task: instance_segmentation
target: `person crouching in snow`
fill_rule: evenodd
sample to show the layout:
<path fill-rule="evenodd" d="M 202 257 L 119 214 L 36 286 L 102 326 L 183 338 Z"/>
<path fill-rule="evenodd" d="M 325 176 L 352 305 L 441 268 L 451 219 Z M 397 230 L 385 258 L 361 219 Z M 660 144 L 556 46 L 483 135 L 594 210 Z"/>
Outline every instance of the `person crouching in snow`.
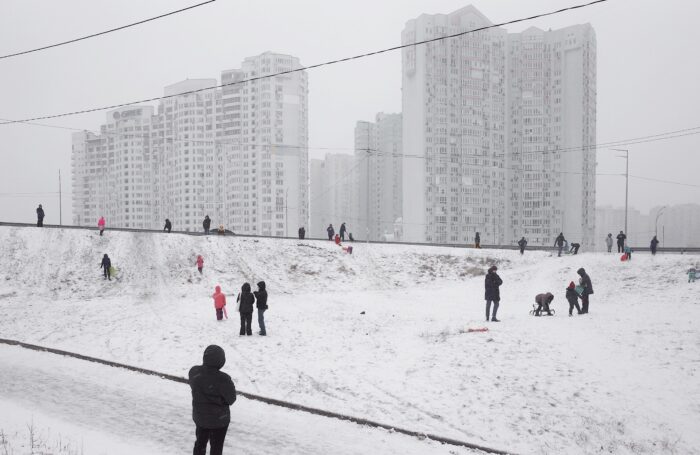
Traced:
<path fill-rule="evenodd" d="M 577 314 L 581 314 L 581 309 L 578 303 L 578 299 L 582 297 L 576 292 L 576 288 L 575 284 L 572 280 L 566 290 L 566 298 L 569 303 L 569 314 L 570 318 L 573 314 L 574 307 L 576 308 Z"/>
<path fill-rule="evenodd" d="M 547 292 L 547 293 L 538 294 L 535 298 L 535 302 L 539 305 L 535 311 L 535 316 L 540 316 L 544 310 L 548 313 L 546 314 L 550 316 L 552 315 L 549 305 L 553 301 L 554 297 L 551 293 Z"/>
<path fill-rule="evenodd" d="M 267 300 L 268 294 L 267 296 L 266 285 L 264 281 L 257 282 L 258 290 L 253 293 L 256 301 L 256 305 L 258 312 L 258 319 L 260 331 L 259 334 L 261 336 L 266 336 L 266 330 L 264 318 L 264 312 L 268 309 Z"/>
<path fill-rule="evenodd" d="M 239 336 L 245 335 L 252 336 L 252 328 L 251 328 L 253 308 L 254 308 L 255 297 L 251 292 L 251 288 L 250 284 L 246 282 L 242 287 L 241 292 L 238 296 L 237 301 L 239 304 L 240 319 L 241 323 Z"/>
<path fill-rule="evenodd" d="M 196 261 L 197 268 L 200 274 L 202 274 L 203 267 L 204 263 L 203 257 L 200 255 L 198 255 Z"/>
<path fill-rule="evenodd" d="M 215 293 L 211 296 L 214 300 L 214 305 L 215 307 L 217 320 L 222 320 L 224 315 L 226 303 L 226 299 L 225 295 L 221 291 L 221 287 L 216 285 L 215 289 Z"/>
<path fill-rule="evenodd" d="M 104 275 L 104 279 L 109 279 L 111 282 L 111 261 L 107 254 L 104 254 L 101 264 L 101 268 L 103 268 Z"/>
<path fill-rule="evenodd" d="M 99 235 L 102 236 L 105 228 L 106 222 L 103 216 L 102 218 L 102 215 L 98 221 L 98 223 Z"/>

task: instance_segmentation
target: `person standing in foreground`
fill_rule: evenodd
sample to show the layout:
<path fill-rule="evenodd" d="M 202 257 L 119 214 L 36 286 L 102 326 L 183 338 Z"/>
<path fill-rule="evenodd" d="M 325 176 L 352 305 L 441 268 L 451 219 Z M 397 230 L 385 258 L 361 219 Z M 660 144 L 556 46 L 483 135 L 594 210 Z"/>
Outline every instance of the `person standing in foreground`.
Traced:
<path fill-rule="evenodd" d="M 105 228 L 106 222 L 103 216 L 101 216 L 98 221 L 99 235 L 102 236 Z"/>
<path fill-rule="evenodd" d="M 582 303 L 581 314 L 587 314 L 589 307 L 589 296 L 594 293 L 591 280 L 584 268 L 579 268 L 577 272 L 580 276 L 580 284 L 583 288 L 581 296 Z"/>
<path fill-rule="evenodd" d="M 109 279 L 111 282 L 111 261 L 107 254 L 104 254 L 101 264 L 101 268 L 103 268 L 104 275 L 104 279 Z"/>
<path fill-rule="evenodd" d="M 570 318 L 573 314 L 574 306 L 576 309 L 578 314 L 582 314 L 581 309 L 578 303 L 578 299 L 581 297 L 576 291 L 575 284 L 572 280 L 569 285 L 566 289 L 566 298 L 569 303 L 569 314 Z"/>
<path fill-rule="evenodd" d="M 622 230 L 619 233 L 616 238 L 617 240 L 618 253 L 623 253 L 626 239 L 626 236 Z"/>
<path fill-rule="evenodd" d="M 192 367 L 188 374 L 192 395 L 192 417 L 196 427 L 196 440 L 194 446 L 193 455 L 205 455 L 207 443 L 210 443 L 210 455 L 221 455 L 230 419 L 230 407 L 236 400 L 236 391 L 235 386 L 229 375 L 220 371 L 226 361 L 224 349 L 216 345 L 210 345 L 205 349 L 203 357 L 203 364 Z"/>
<path fill-rule="evenodd" d="M 221 291 L 221 287 L 217 285 L 215 288 L 215 292 L 212 296 L 214 302 L 217 320 L 219 321 L 223 320 L 224 313 L 226 304 L 226 300 L 225 296 Z"/>
<path fill-rule="evenodd" d="M 36 208 L 37 218 L 37 227 L 43 227 L 43 220 L 45 216 L 45 214 L 41 204 L 40 203 L 37 209 Z"/>
<path fill-rule="evenodd" d="M 612 235 L 613 234 L 609 233 L 605 240 L 607 248 L 607 252 L 610 253 L 611 253 L 611 251 L 613 243 Z"/>
<path fill-rule="evenodd" d="M 499 288 L 503 283 L 502 279 L 496 274 L 497 268 L 495 265 L 488 269 L 488 272 L 485 278 L 485 289 L 486 311 L 486 321 L 501 322 L 496 318 L 500 300 L 500 293 Z M 493 301 L 493 312 L 491 317 L 489 319 L 491 304 Z"/>
<path fill-rule="evenodd" d="M 254 308 L 255 297 L 251 292 L 251 288 L 250 284 L 246 282 L 242 287 L 241 292 L 238 296 L 237 300 L 239 304 L 240 319 L 241 323 L 239 335 L 241 336 L 245 335 L 252 336 L 252 328 L 251 328 L 253 308 Z"/>
<path fill-rule="evenodd" d="M 524 236 L 518 241 L 518 245 L 520 249 L 520 254 L 523 255 L 527 244 L 528 243 Z"/>
<path fill-rule="evenodd" d="M 260 330 L 259 333 L 260 336 L 266 336 L 266 330 L 264 318 L 264 312 L 268 309 L 267 300 L 268 294 L 267 296 L 266 285 L 264 281 L 257 282 L 258 290 L 253 293 L 256 301 L 256 305 L 258 312 L 258 321 Z"/>

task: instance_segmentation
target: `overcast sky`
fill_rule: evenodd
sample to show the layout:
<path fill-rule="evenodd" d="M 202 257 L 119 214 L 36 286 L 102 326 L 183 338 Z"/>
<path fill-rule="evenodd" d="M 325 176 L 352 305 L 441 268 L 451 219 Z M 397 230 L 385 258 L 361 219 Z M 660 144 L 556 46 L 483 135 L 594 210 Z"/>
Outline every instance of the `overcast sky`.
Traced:
<path fill-rule="evenodd" d="M 325 0 L 219 0 L 214 3 L 150 23 L 70 45 L 0 61 L 0 119 L 18 119 L 108 105 L 161 95 L 165 86 L 187 78 L 219 78 L 221 70 L 238 67 L 244 58 L 267 50 L 295 55 L 306 65 L 397 45 L 405 22 L 423 13 L 448 13 L 471 2 L 454 0 L 333 1 Z M 598 50 L 598 143 L 700 126 L 700 59 L 695 48 L 700 41 L 700 0 L 610 0 L 605 3 L 507 28 L 514 33 L 533 25 L 545 29 L 589 22 L 596 30 Z M 399 51 L 309 71 L 309 104 L 310 156 L 321 158 L 325 152 L 312 147 L 352 148 L 355 121 L 373 119 L 376 112 L 401 112 L 401 60 Z M 53 194 L 16 194 L 57 192 L 59 167 L 64 175 L 63 221 L 70 224 L 70 177 L 71 131 L 23 125 L 0 125 L 0 220 L 35 221 L 34 207 L 42 202 L 47 212 L 47 223 L 58 223 L 58 197 Z M 0 55 L 45 45 L 119 26 L 194 4 L 197 0 L 101 1 L 1 0 L 0 5 Z M 680 138 L 630 146 L 630 174 L 700 185 L 699 134 Z M 700 188 L 630 179 L 630 206 L 646 211 L 653 205 L 700 202 Z M 476 0 L 471 3 L 495 23 L 544 12 L 584 2 L 580 0 Z M 624 206 L 624 176 L 598 176 L 597 205 Z M 106 116 L 102 112 L 49 120 L 42 123 L 97 130 Z M 598 150 L 598 173 L 624 173 L 624 161 L 608 150 Z"/>

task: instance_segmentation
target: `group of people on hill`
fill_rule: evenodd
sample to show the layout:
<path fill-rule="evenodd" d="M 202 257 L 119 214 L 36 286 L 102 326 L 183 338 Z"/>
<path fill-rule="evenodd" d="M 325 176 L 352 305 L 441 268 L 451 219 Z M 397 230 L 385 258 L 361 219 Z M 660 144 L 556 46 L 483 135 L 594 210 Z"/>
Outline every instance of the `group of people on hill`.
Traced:
<path fill-rule="evenodd" d="M 566 289 L 566 298 L 569 303 L 569 316 L 573 316 L 573 309 L 577 309 L 577 314 L 587 314 L 589 309 L 589 297 L 594 293 L 591 278 L 586 272 L 584 268 L 579 268 L 576 273 L 580 276 L 578 287 L 572 280 Z M 500 287 L 504 282 L 497 273 L 497 266 L 494 265 L 489 268 L 485 277 L 485 296 L 486 306 L 485 311 L 486 321 L 497 322 L 501 321 L 496 317 L 500 302 Z M 534 316 L 540 316 L 544 313 L 552 315 L 550 305 L 554 298 L 554 296 L 551 292 L 547 292 L 536 295 L 535 302 L 537 306 L 534 311 Z M 581 306 L 577 303 L 580 298 Z"/>
<path fill-rule="evenodd" d="M 348 234 L 348 241 L 354 241 L 353 234 L 348 232 L 345 221 L 341 225 L 338 233 L 336 233 L 334 228 L 331 223 L 326 229 L 329 241 L 334 241 L 338 244 L 343 241 L 345 241 L 345 235 Z"/>
<path fill-rule="evenodd" d="M 204 233 L 205 235 L 209 235 L 211 232 L 211 218 L 206 214 L 202 224 Z M 167 233 L 171 233 L 172 229 L 172 223 L 170 219 L 166 218 L 164 226 L 162 231 L 167 231 Z M 226 231 L 223 224 L 218 226 L 217 233 L 220 235 L 225 235 Z"/>
<path fill-rule="evenodd" d="M 268 307 L 267 301 L 268 297 L 265 281 L 261 281 L 257 283 L 258 289 L 252 292 L 250 284 L 246 282 L 242 286 L 236 300 L 237 307 L 240 317 L 240 336 L 252 336 L 252 317 L 255 306 L 258 312 L 259 336 L 266 336 L 266 330 L 264 314 Z M 226 306 L 226 297 L 218 284 L 212 296 L 216 313 L 217 320 L 220 321 L 227 317 Z"/>

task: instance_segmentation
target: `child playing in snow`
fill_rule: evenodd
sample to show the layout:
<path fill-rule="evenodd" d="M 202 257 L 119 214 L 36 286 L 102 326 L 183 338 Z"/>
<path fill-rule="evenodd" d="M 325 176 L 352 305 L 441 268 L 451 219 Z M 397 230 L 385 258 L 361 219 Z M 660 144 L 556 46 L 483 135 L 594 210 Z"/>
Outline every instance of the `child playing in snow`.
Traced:
<path fill-rule="evenodd" d="M 554 297 L 551 293 L 547 292 L 547 293 L 538 294 L 535 298 L 536 303 L 538 305 L 535 311 L 535 316 L 540 316 L 544 310 L 548 313 L 546 314 L 550 316 L 552 315 L 549 305 L 553 301 Z"/>
<path fill-rule="evenodd" d="M 633 251 L 629 246 L 625 245 L 624 248 L 624 253 L 626 254 L 628 262 L 629 261 L 631 261 L 631 255 Z"/>
<path fill-rule="evenodd" d="M 200 255 L 198 255 L 196 261 L 197 268 L 200 274 L 202 274 L 203 267 L 204 261 L 202 256 Z"/>
<path fill-rule="evenodd" d="M 105 228 L 106 223 L 104 217 L 101 216 L 98 221 L 98 223 L 99 235 L 102 236 Z"/>
<path fill-rule="evenodd" d="M 212 296 L 214 302 L 216 313 L 217 320 L 222 320 L 224 315 L 226 303 L 226 299 L 225 295 L 221 291 L 221 286 L 215 286 L 215 292 Z"/>
<path fill-rule="evenodd" d="M 566 298 L 569 303 L 569 315 L 571 318 L 573 311 L 574 306 L 577 310 L 577 314 L 581 314 L 581 310 L 577 300 L 582 297 L 580 295 L 576 290 L 575 282 L 571 281 L 566 289 Z"/>
<path fill-rule="evenodd" d="M 696 268 L 695 267 L 691 267 L 688 271 L 688 281 L 689 283 L 694 282 L 696 281 L 698 272 Z"/>

